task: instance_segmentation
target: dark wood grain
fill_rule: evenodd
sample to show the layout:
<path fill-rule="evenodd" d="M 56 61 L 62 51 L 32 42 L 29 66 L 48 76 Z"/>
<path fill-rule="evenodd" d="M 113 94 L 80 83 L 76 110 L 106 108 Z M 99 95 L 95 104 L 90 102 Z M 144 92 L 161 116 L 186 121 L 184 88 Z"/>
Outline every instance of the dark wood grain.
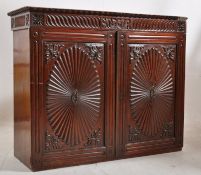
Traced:
<path fill-rule="evenodd" d="M 14 153 L 17 158 L 29 167 L 31 167 L 30 159 L 31 155 L 31 100 L 30 77 L 30 46 L 29 42 L 30 40 L 29 35 L 29 31 L 27 30 L 18 30 L 20 31 L 16 31 L 13 33 L 14 39 L 14 75 Z"/>
<path fill-rule="evenodd" d="M 181 150 L 183 145 L 184 88 L 185 70 L 185 40 L 186 18 L 182 17 L 132 14 L 124 13 L 89 11 L 25 7 L 9 13 L 11 17 L 11 26 L 14 33 L 14 52 L 15 126 L 15 156 L 34 171 L 117 159 L 161 153 Z"/>

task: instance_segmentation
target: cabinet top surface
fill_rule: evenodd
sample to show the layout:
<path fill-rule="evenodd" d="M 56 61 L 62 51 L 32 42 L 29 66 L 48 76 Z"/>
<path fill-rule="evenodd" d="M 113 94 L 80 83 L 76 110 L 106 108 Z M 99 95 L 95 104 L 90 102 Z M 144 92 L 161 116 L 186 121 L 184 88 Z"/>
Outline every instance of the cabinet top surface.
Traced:
<path fill-rule="evenodd" d="M 118 12 L 100 11 L 83 10 L 71 9 L 64 9 L 52 8 L 48 8 L 34 7 L 26 6 L 28 7 L 23 7 L 16 10 L 12 11 L 7 14 L 10 16 L 14 16 L 22 13 L 29 12 L 49 13 L 57 13 L 74 14 L 92 15 L 110 16 L 126 17 L 139 18 L 160 19 L 173 20 L 181 20 L 183 21 L 187 19 L 186 17 L 174 16 L 153 15 L 141 14 L 126 13 Z"/>

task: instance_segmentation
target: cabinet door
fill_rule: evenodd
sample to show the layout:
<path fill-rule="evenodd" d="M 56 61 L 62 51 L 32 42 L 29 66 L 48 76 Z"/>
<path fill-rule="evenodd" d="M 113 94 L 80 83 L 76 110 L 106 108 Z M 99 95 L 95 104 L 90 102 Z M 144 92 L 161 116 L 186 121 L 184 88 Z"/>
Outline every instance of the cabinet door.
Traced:
<path fill-rule="evenodd" d="M 40 144 L 42 159 L 41 165 L 43 169 L 50 166 L 54 167 L 79 164 L 109 160 L 113 158 L 114 154 L 114 98 L 115 94 L 114 87 L 115 83 L 113 49 L 114 51 L 114 37 L 113 33 L 105 32 L 80 32 L 75 30 L 71 31 L 61 31 L 52 29 L 51 31 L 46 31 L 41 34 L 41 49 L 42 55 L 39 56 L 39 69 L 42 74 L 39 79 L 41 89 L 39 89 L 39 105 L 40 111 L 39 118 L 39 130 L 40 139 L 36 142 Z"/>
<path fill-rule="evenodd" d="M 131 32 L 120 32 L 118 35 L 118 54 L 117 77 L 117 128 L 117 157 L 126 157 L 138 155 L 144 155 L 177 150 L 181 149 L 182 145 L 183 120 L 184 64 L 184 59 L 182 55 L 183 49 L 183 36 L 179 34 L 167 33 L 153 33 Z"/>

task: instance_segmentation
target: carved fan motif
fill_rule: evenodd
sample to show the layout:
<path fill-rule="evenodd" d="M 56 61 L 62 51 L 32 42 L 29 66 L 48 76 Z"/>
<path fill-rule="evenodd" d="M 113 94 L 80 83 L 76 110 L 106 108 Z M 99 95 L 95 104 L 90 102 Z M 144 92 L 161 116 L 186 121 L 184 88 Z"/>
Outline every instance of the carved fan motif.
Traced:
<path fill-rule="evenodd" d="M 135 121 L 137 126 L 138 126 L 142 133 L 148 136 L 153 136 L 161 131 L 165 123 L 168 119 L 172 117 L 172 113 L 171 112 L 173 108 L 174 85 L 174 81 L 171 70 L 170 66 L 166 58 L 162 56 L 160 52 L 156 49 L 153 48 L 146 51 L 139 59 L 135 64 L 133 69 L 130 88 L 130 104 L 132 115 Z"/>
<path fill-rule="evenodd" d="M 88 55 L 80 47 L 74 46 L 65 50 L 57 60 L 50 74 L 48 83 L 47 84 L 47 93 L 46 106 L 48 118 L 50 124 L 56 135 L 66 143 L 72 146 L 79 144 L 86 140 L 93 130 L 96 124 L 99 117 L 100 108 L 101 104 L 101 86 L 99 76 L 95 66 L 94 61 L 90 59 Z"/>

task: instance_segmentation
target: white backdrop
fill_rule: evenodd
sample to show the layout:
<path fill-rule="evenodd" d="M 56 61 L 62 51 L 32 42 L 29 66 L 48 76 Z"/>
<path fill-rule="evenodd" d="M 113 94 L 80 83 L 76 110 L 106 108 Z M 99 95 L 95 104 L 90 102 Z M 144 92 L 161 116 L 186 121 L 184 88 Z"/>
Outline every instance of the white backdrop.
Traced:
<path fill-rule="evenodd" d="M 189 117 L 193 114 L 194 116 L 199 117 L 199 112 L 201 111 L 199 102 L 201 98 L 201 9 L 200 11 L 201 1 L 199 0 L 164 0 L 166 1 L 158 0 L 122 0 L 124 1 L 116 0 L 48 0 L 0 0 L 0 123 L 2 118 L 6 118 L 11 121 L 13 117 L 13 63 L 12 46 L 13 42 L 12 37 L 12 33 L 10 30 L 10 17 L 7 16 L 7 12 L 25 6 L 36 6 L 47 7 L 62 8 L 77 9 L 100 10 L 123 12 L 138 13 L 148 14 L 169 15 L 184 16 L 188 17 L 187 36 L 186 68 L 186 107 L 187 111 L 191 111 L 188 116 L 187 112 L 185 117 Z"/>

